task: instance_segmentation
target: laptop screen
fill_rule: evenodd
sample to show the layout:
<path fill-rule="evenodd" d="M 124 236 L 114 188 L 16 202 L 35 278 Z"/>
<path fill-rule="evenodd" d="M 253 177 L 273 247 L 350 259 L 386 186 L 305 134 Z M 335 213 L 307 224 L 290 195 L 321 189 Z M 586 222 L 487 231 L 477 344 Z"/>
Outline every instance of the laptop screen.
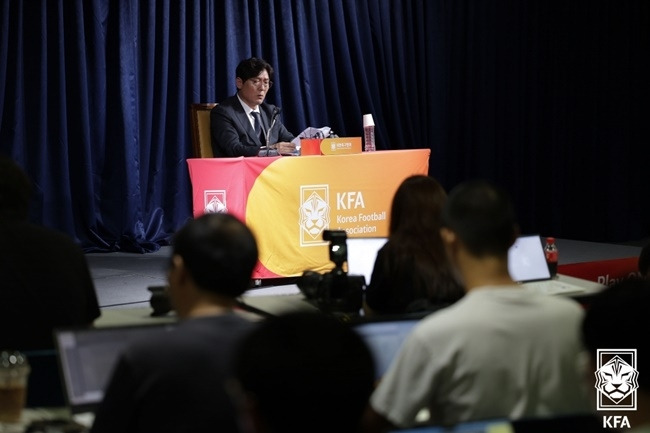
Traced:
<path fill-rule="evenodd" d="M 545 256 L 541 239 L 539 235 L 528 235 L 518 237 L 514 244 L 510 248 L 508 254 L 508 267 L 511 278 L 518 282 L 524 282 L 542 280 L 547 280 L 551 278 Z"/>
<path fill-rule="evenodd" d="M 387 237 L 376 237 L 372 238 L 346 238 L 348 261 L 347 259 L 348 269 L 348 274 L 353 275 L 360 275 L 364 276 L 366 284 L 369 284 L 377 253 L 387 241 Z"/>
<path fill-rule="evenodd" d="M 418 319 L 406 319 L 402 320 L 375 321 L 359 323 L 352 327 L 361 337 L 369 348 L 374 360 L 377 379 L 380 379 L 386 372 L 399 352 L 404 341 L 414 327 L 419 321 Z"/>
<path fill-rule="evenodd" d="M 62 382 L 67 403 L 72 413 L 89 412 L 95 410 L 102 400 L 106 386 L 118 357 L 126 345 L 132 341 L 172 329 L 174 325 L 166 324 L 127 326 L 99 328 L 81 328 L 57 329 L 54 333 Z"/>

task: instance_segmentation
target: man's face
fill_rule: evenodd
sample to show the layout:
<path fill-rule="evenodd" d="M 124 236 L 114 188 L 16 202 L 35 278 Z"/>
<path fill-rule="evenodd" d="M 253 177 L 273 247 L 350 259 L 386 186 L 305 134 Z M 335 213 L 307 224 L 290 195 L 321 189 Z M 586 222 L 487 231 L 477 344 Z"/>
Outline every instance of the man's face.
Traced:
<path fill-rule="evenodd" d="M 267 71 L 263 70 L 257 77 L 251 78 L 245 81 L 238 77 L 236 81 L 239 96 L 249 107 L 254 108 L 261 104 L 263 102 L 270 87 L 270 79 Z"/>

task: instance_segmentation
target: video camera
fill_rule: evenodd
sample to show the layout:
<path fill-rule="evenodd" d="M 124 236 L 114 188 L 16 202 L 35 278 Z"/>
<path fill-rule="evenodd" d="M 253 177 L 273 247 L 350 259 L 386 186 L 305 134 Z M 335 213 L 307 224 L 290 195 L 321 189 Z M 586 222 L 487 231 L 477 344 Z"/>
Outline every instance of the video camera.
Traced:
<path fill-rule="evenodd" d="M 347 313 L 358 314 L 362 306 L 362 299 L 365 280 L 363 276 L 348 275 L 343 266 L 347 261 L 347 255 L 346 232 L 342 230 L 323 230 L 323 240 L 329 241 L 329 257 L 336 267 L 323 275 L 313 271 L 305 271 L 297 282 L 298 287 L 308 300 L 315 303 L 316 307 L 326 313 Z"/>

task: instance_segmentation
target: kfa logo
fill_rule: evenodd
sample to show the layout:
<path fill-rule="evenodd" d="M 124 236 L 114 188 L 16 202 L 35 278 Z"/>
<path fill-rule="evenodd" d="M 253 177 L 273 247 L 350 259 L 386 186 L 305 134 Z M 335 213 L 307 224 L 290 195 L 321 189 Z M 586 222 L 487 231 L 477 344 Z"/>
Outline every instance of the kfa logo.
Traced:
<path fill-rule="evenodd" d="M 636 349 L 597 349 L 596 372 L 597 410 L 604 410 L 631 411 L 637 409 L 637 397 L 636 393 L 638 386 L 638 372 L 636 369 L 637 362 L 636 357 Z"/>
<path fill-rule="evenodd" d="M 300 187 L 301 195 L 299 213 L 300 237 L 300 246 L 313 246 L 326 244 L 322 240 L 322 231 L 329 228 L 330 218 L 329 193 L 329 185 L 304 185 Z"/>
<path fill-rule="evenodd" d="M 615 429 L 627 427 L 627 428 L 631 428 L 631 425 L 627 416 L 620 416 L 603 416 L 603 428 Z"/>
<path fill-rule="evenodd" d="M 204 190 L 204 213 L 227 213 L 228 211 L 226 203 L 226 190 Z"/>

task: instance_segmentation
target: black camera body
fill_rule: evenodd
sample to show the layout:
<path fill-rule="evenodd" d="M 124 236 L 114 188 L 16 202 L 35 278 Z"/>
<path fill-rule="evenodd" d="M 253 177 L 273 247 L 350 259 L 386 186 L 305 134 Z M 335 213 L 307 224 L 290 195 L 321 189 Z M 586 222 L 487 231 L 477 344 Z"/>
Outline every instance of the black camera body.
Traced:
<path fill-rule="evenodd" d="M 324 230 L 323 239 L 330 242 L 329 249 L 329 258 L 335 265 L 334 269 L 326 273 L 322 274 L 312 271 L 305 271 L 297 282 L 298 287 L 308 300 L 314 303 L 319 310 L 328 313 L 358 314 L 362 306 L 363 292 L 365 285 L 365 280 L 363 276 L 348 275 L 343 266 L 347 261 L 347 246 L 346 242 L 347 236 L 344 230 Z"/>

